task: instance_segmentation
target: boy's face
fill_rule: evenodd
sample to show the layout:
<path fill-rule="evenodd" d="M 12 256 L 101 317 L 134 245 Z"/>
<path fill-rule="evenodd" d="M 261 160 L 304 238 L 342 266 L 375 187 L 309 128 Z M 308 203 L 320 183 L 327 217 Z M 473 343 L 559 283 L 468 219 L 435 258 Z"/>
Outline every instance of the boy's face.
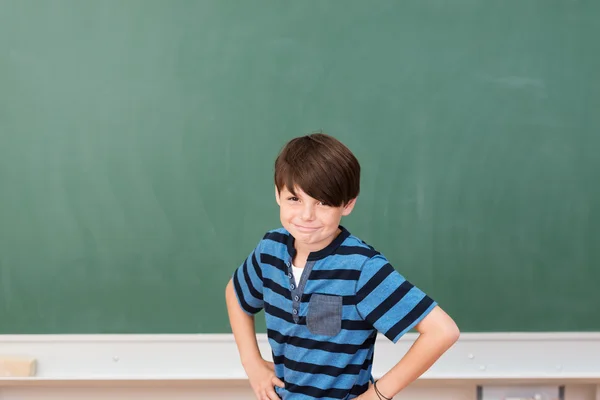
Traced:
<path fill-rule="evenodd" d="M 354 206 L 356 199 L 351 200 L 348 204 L 338 207 L 326 205 L 308 195 L 298 187 L 294 188 L 296 195 L 292 194 L 285 186 L 280 193 L 275 187 L 276 200 L 280 207 L 280 219 L 283 226 L 295 239 L 296 251 L 304 253 L 317 251 L 324 248 L 334 240 L 338 233 L 338 228 L 342 217 L 350 214 Z"/>

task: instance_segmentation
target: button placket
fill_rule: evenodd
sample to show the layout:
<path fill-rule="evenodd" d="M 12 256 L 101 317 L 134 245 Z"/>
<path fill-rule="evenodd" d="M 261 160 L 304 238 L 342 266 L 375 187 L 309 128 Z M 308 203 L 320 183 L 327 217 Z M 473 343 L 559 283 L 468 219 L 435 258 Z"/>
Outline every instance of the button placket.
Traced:
<path fill-rule="evenodd" d="M 288 271 L 287 275 L 290 283 L 289 287 L 291 295 L 292 305 L 292 316 L 295 323 L 299 322 L 300 307 L 302 298 L 302 294 L 306 285 L 309 276 L 316 262 L 317 261 L 310 261 L 305 264 L 302 275 L 299 282 L 295 282 L 293 272 L 291 261 L 287 261 L 286 264 Z"/>
<path fill-rule="evenodd" d="M 287 275 L 290 283 L 289 287 L 291 292 L 292 302 L 292 316 L 295 323 L 299 323 L 299 312 L 300 304 L 299 300 L 300 300 L 299 290 L 295 283 L 294 278 L 291 262 L 287 261 L 286 265 L 288 268 L 288 273 Z"/>

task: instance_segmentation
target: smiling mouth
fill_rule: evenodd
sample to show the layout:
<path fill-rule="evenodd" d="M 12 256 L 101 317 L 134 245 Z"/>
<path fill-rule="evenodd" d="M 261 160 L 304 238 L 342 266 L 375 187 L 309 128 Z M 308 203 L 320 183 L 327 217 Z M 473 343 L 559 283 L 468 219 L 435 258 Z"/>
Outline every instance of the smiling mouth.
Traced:
<path fill-rule="evenodd" d="M 319 228 L 314 228 L 301 226 L 299 225 L 295 225 L 298 230 L 303 231 L 314 231 L 318 229 Z"/>

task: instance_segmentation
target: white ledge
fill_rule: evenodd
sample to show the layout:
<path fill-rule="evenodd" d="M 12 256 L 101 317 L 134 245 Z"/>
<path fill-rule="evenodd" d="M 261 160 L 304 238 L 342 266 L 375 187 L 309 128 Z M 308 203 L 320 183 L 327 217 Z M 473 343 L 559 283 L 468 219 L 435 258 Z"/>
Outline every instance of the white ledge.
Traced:
<path fill-rule="evenodd" d="M 19 355 L 37 358 L 37 375 L 30 378 L 0 378 L 0 386 L 29 385 L 89 384 L 107 382 L 130 385 L 167 382 L 184 385 L 197 384 L 203 382 L 229 380 L 246 380 L 246 375 L 239 361 L 236 345 L 231 334 L 187 334 L 183 335 L 0 335 L 0 356 Z M 475 382 L 510 381 L 600 382 L 600 333 L 464 333 L 456 344 L 428 371 L 421 377 L 419 381 L 471 381 Z M 399 360 L 412 344 L 418 335 L 411 333 L 406 335 L 395 345 L 381 335 L 377 339 L 373 372 L 376 377 L 381 376 Z M 260 333 L 257 337 L 263 357 L 270 359 L 270 350 L 266 336 Z"/>

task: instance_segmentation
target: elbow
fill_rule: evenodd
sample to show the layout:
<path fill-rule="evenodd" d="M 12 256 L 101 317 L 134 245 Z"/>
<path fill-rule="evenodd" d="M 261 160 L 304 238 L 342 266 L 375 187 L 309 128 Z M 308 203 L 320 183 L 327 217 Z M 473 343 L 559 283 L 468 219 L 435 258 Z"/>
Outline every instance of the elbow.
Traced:
<path fill-rule="evenodd" d="M 454 327 L 451 333 L 450 337 L 452 341 L 452 344 L 456 343 L 459 340 L 461 332 L 456 324 L 454 324 Z"/>
<path fill-rule="evenodd" d="M 448 345 L 449 348 L 458 341 L 460 337 L 460 331 L 456 323 L 451 319 L 445 325 L 443 330 L 443 334 L 445 341 Z"/>
<path fill-rule="evenodd" d="M 439 307 L 436 307 L 417 327 L 417 329 L 420 333 L 432 338 L 435 342 L 439 344 L 444 351 L 453 346 L 459 339 L 460 335 L 460 331 L 457 325 L 453 319 Z"/>
<path fill-rule="evenodd" d="M 446 349 L 451 347 L 459 340 L 460 336 L 460 331 L 457 325 L 453 319 L 448 315 L 444 313 L 442 318 L 439 318 L 437 322 L 432 329 L 440 342 L 443 343 Z"/>
<path fill-rule="evenodd" d="M 225 298 L 228 299 L 232 296 L 233 292 L 233 284 L 231 278 L 225 288 Z"/>

